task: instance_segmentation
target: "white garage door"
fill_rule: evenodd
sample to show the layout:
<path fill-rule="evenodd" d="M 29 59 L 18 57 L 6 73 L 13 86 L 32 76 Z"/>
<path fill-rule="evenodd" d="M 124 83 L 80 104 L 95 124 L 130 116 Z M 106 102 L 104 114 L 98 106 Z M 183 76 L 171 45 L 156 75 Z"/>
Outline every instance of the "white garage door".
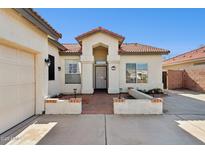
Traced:
<path fill-rule="evenodd" d="M 0 134 L 15 125 L 33 115 L 34 115 L 35 101 L 35 89 L 34 66 L 34 55 L 17 49 L 11 48 L 0 44 Z"/>

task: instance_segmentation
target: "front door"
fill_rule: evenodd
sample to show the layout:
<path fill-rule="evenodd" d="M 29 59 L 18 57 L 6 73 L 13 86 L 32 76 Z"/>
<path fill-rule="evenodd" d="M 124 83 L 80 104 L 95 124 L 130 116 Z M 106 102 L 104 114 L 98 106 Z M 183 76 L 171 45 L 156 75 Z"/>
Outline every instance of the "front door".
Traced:
<path fill-rule="evenodd" d="M 95 81 L 95 88 L 98 89 L 106 89 L 107 87 L 107 74 L 106 69 L 107 71 L 106 66 L 96 66 L 95 75 L 96 80 Z"/>

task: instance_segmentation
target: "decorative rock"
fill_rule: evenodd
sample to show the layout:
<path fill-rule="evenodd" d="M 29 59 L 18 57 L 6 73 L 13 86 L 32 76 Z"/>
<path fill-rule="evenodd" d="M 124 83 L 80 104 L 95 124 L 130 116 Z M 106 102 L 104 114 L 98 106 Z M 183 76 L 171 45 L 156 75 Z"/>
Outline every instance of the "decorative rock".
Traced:
<path fill-rule="evenodd" d="M 54 98 L 49 98 L 45 100 L 45 103 L 58 103 L 56 102 L 60 99 Z"/>
<path fill-rule="evenodd" d="M 161 98 L 154 98 L 150 101 L 153 103 L 162 103 L 163 101 L 163 99 Z"/>
<path fill-rule="evenodd" d="M 81 103 L 82 102 L 82 98 L 70 98 L 70 103 Z"/>
<path fill-rule="evenodd" d="M 118 99 L 120 98 L 113 98 L 113 103 L 124 103 L 125 101 L 125 99 L 123 98 Z"/>

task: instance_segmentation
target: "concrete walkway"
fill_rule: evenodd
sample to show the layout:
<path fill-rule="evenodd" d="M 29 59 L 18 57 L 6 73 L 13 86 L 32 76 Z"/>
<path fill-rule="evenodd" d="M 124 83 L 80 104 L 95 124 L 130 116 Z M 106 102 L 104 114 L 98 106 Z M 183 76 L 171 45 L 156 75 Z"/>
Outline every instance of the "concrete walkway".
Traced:
<path fill-rule="evenodd" d="M 173 93 L 169 93 L 169 96 L 165 98 L 164 110 L 167 112 L 163 115 L 106 115 L 102 114 L 76 115 L 45 115 L 37 117 L 37 116 L 27 120 L 4 134 L 0 136 L 0 144 L 5 144 L 21 132 L 26 130 L 28 126 L 34 123 L 39 124 L 47 124 L 52 122 L 56 122 L 56 125 L 36 144 L 97 144 L 101 145 L 108 144 L 161 144 L 199 144 L 205 144 L 205 101 L 199 100 Z"/>

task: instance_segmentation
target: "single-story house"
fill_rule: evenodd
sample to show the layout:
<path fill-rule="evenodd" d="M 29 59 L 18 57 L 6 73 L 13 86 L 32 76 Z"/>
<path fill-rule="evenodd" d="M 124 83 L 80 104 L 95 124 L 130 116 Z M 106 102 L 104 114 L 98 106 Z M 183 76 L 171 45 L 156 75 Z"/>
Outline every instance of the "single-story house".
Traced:
<path fill-rule="evenodd" d="M 60 64 L 56 64 L 61 67 L 61 71 L 56 72 L 61 75 L 60 80 L 61 84 L 56 84 L 56 88 L 49 87 L 49 96 L 57 93 L 52 91 L 59 88 L 61 93 L 73 93 L 73 89 L 77 89 L 77 93 L 89 94 L 93 94 L 96 89 L 106 89 L 108 93 L 119 93 L 120 88 L 122 92 L 127 92 L 128 87 L 132 87 L 144 90 L 144 89 L 148 90 L 154 88 L 162 88 L 162 63 L 163 59 L 161 55 L 170 53 L 168 52 L 170 51 L 163 49 L 137 43 L 123 43 L 125 37 L 101 27 L 99 27 L 92 30 L 82 34 L 76 37 L 77 42 L 79 42 L 75 44 L 69 43 L 62 44 L 68 49 L 59 52 L 59 56 L 55 59 L 58 61 L 60 57 Z M 50 55 L 55 57 L 57 55 Z M 49 83 L 52 81 L 50 79 Z"/>
<path fill-rule="evenodd" d="M 78 93 L 87 94 L 93 94 L 96 89 L 104 89 L 111 94 L 113 93 L 126 92 L 129 87 L 148 90 L 154 88 L 162 88 L 162 64 L 163 60 L 162 55 L 170 53 L 168 50 L 163 49 L 137 43 L 124 43 L 125 37 L 101 27 L 96 28 L 88 32 L 82 34 L 76 37 L 78 43 L 74 44 L 71 43 L 61 44 L 57 40 L 63 36 L 54 29 L 54 28 L 32 9 L 0 9 L 0 99 L 0 119 L 1 123 L 0 132 L 1 133 L 17 124 L 35 114 L 42 114 L 45 110 L 44 102 L 45 98 L 62 93 L 72 93 L 75 88 Z"/>
<path fill-rule="evenodd" d="M 172 89 L 185 88 L 196 91 L 204 92 L 205 90 L 205 46 L 189 51 L 169 59 L 165 60 L 163 63 L 163 70 L 165 81 L 165 85 L 168 89 Z"/>

